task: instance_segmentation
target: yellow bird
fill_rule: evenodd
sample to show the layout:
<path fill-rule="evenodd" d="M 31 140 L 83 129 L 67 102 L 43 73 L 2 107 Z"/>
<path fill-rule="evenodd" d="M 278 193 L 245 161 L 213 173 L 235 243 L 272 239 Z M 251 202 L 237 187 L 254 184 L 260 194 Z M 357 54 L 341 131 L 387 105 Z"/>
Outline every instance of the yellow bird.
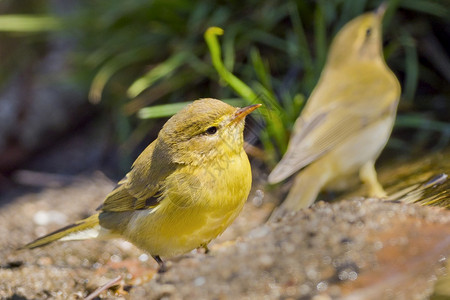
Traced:
<path fill-rule="evenodd" d="M 382 197 L 386 194 L 377 179 L 374 163 L 384 147 L 392 131 L 401 90 L 400 85 L 396 77 L 386 64 L 382 52 L 381 22 L 386 8 L 383 4 L 376 11 L 364 14 L 352 20 L 341 29 L 333 40 L 324 69 L 318 82 L 294 126 L 287 152 L 269 176 L 268 181 L 273 184 L 281 181 L 305 167 L 295 178 L 293 185 L 287 197 L 273 217 L 281 215 L 287 212 L 310 206 L 323 188 L 336 185 L 342 179 L 358 172 L 361 180 L 368 186 L 368 192 L 370 196 Z"/>
<path fill-rule="evenodd" d="M 123 238 L 151 254 L 160 266 L 160 271 L 164 270 L 165 266 L 160 256 L 167 257 L 179 255 L 199 247 L 206 247 L 209 242 L 223 232 L 239 214 L 248 196 L 252 181 L 250 164 L 243 148 L 243 133 L 246 116 L 261 105 L 258 104 L 238 109 L 216 99 L 201 99 L 194 102 L 168 120 L 159 133 L 157 139 L 150 144 L 135 161 L 130 172 L 118 184 L 98 209 L 100 212 L 29 243 L 23 248 L 34 248 L 46 245 L 54 241 L 82 240 L 92 238 Z"/>

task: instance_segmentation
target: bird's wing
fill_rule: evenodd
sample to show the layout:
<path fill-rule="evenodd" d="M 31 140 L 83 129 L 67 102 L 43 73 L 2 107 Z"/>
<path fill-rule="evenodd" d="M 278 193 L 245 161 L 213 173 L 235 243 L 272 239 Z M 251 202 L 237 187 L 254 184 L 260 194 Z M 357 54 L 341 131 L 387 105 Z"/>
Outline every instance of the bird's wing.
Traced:
<path fill-rule="evenodd" d="M 287 152 L 269 176 L 269 182 L 274 183 L 281 181 L 312 162 L 340 144 L 352 135 L 388 114 L 395 113 L 397 105 L 397 100 L 393 102 L 390 94 L 389 102 L 379 98 L 379 95 L 374 94 L 354 104 L 345 105 L 345 101 L 333 101 L 333 103 L 314 113 L 308 115 L 307 120 L 300 116 L 295 125 L 295 129 L 290 142 Z M 375 105 L 367 104 L 379 102 Z"/>
<path fill-rule="evenodd" d="M 108 194 L 103 204 L 98 207 L 97 210 L 105 211 L 110 212 L 120 212 L 147 209 L 158 205 L 158 188 L 145 188 L 145 192 L 136 193 L 136 185 L 129 179 L 131 174 L 127 174 L 118 184 L 115 189 Z"/>
<path fill-rule="evenodd" d="M 101 206 L 96 209 L 105 212 L 121 212 L 148 209 L 157 206 L 159 202 L 160 189 L 164 180 L 176 167 L 167 155 L 167 151 L 162 151 L 159 149 L 156 141 L 155 141 L 147 147 L 136 160 L 133 165 L 132 170 L 121 180 L 113 191 L 108 195 Z"/>

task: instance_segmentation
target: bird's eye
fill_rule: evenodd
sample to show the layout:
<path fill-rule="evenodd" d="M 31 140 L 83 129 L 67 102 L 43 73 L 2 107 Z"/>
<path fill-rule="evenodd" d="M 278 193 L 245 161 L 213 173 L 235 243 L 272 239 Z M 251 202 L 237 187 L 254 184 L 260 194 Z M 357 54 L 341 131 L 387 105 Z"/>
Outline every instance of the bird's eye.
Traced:
<path fill-rule="evenodd" d="M 370 27 L 366 29 L 366 38 L 370 37 L 372 33 L 372 27 L 371 29 Z"/>
<path fill-rule="evenodd" d="M 217 131 L 217 127 L 215 126 L 211 126 L 213 127 L 209 127 L 206 131 L 207 134 L 212 135 L 216 133 Z"/>

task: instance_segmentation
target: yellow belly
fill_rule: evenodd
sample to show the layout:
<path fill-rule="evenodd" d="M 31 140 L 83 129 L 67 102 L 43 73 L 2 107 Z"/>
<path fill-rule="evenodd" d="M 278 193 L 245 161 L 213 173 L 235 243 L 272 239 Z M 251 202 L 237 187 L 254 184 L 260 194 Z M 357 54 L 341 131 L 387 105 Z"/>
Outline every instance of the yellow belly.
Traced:
<path fill-rule="evenodd" d="M 395 116 L 390 116 L 376 122 L 350 137 L 340 145 L 315 162 L 322 165 L 324 170 L 329 170 L 330 174 L 325 184 L 326 187 L 336 185 L 340 178 L 356 174 L 363 165 L 369 161 L 375 161 L 385 146 L 391 132 L 395 120 Z"/>
<path fill-rule="evenodd" d="M 166 187 L 161 203 L 154 210 L 136 211 L 128 223 L 127 229 L 123 232 L 123 236 L 136 245 L 147 251 L 151 254 L 166 257 L 182 254 L 208 243 L 224 231 L 239 214 L 248 196 L 251 186 L 251 174 L 250 165 L 246 154 L 242 151 L 231 160 L 215 163 L 215 168 L 207 170 L 201 167 L 187 167 L 179 170 L 168 177 Z"/>

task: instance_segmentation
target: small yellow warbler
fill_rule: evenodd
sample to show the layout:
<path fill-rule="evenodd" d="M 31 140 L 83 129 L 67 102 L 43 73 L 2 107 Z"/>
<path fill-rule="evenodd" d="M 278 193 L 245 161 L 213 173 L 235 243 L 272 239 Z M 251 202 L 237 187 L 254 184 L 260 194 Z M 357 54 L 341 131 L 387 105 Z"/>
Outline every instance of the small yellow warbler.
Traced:
<path fill-rule="evenodd" d="M 387 142 L 394 124 L 400 93 L 400 86 L 398 80 L 386 64 L 382 54 L 381 23 L 386 6 L 382 5 L 374 12 L 364 14 L 352 20 L 341 29 L 333 40 L 328 57 L 320 78 L 305 107 L 295 124 L 287 152 L 269 176 L 269 183 L 277 183 L 305 167 L 296 177 L 292 187 L 286 199 L 274 216 L 282 214 L 287 211 L 296 210 L 310 206 L 324 187 L 336 185 L 340 180 L 359 171 L 360 179 L 368 185 L 370 196 L 384 197 L 385 193 L 377 178 L 374 163 Z"/>
<path fill-rule="evenodd" d="M 248 158 L 243 148 L 243 132 L 246 116 L 261 105 L 258 104 L 238 109 L 216 99 L 202 99 L 194 102 L 168 120 L 159 133 L 158 137 L 144 150 L 134 163 L 132 169 L 118 185 L 107 197 L 99 208 L 100 212 L 27 244 L 24 248 L 33 248 L 43 246 L 57 240 L 63 241 L 96 238 L 110 238 L 121 237 L 150 253 L 160 266 L 160 271 L 165 268 L 160 256 L 168 257 L 182 254 L 199 247 L 204 247 L 227 228 L 240 212 L 248 196 L 251 186 L 251 171 Z"/>

